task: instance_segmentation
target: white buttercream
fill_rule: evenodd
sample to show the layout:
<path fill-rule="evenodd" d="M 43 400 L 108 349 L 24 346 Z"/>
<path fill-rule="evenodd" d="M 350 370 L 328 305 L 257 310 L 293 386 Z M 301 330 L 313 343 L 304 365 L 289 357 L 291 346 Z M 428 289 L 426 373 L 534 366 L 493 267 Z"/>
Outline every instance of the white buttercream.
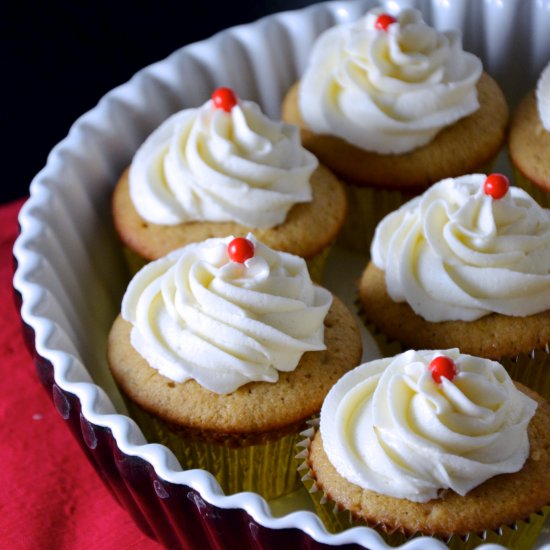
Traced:
<path fill-rule="evenodd" d="M 363 488 L 394 497 L 422 503 L 439 496 L 444 489 L 451 489 L 463 495 L 496 474 L 516 472 L 521 469 L 529 453 L 527 426 L 536 409 L 536 402 L 517 390 L 504 368 L 497 362 L 462 354 L 456 349 L 442 351 L 409 351 L 391 358 L 386 358 L 363 364 L 342 377 L 329 392 L 322 407 L 320 428 L 327 457 L 340 474 L 349 481 Z M 446 355 L 454 361 L 458 372 L 453 381 L 443 378 L 441 385 L 434 382 L 427 365 L 438 355 Z"/>
<path fill-rule="evenodd" d="M 320 36 L 314 46 L 309 63 L 301 80 L 299 100 L 300 110 L 307 126 L 317 133 L 336 135 L 361 148 L 383 154 L 407 152 L 429 143 L 441 129 L 474 112 L 479 107 L 476 85 L 482 71 L 481 61 L 474 55 L 463 51 L 459 32 L 438 32 L 425 24 L 419 11 L 405 8 L 397 17 L 397 21 L 385 31 L 375 29 L 375 22 L 382 9 L 376 7 L 357 22 L 333 27 Z"/>
<path fill-rule="evenodd" d="M 538 81 L 536 91 L 537 106 L 540 118 L 544 127 L 548 131 L 550 131 L 550 62 L 543 71 Z"/>
<path fill-rule="evenodd" d="M 184 247 L 148 264 L 135 275 L 129 285 L 122 302 L 122 317 L 132 323 L 131 340 L 133 346 L 151 366 L 167 377 L 177 382 L 193 379 L 206 388 L 217 393 L 228 393 L 251 381 L 277 382 L 280 371 L 294 371 L 305 351 L 324 350 L 324 319 L 332 303 L 331 292 L 312 283 L 304 260 L 297 256 L 272 250 L 248 235 L 255 248 L 254 257 L 241 264 L 230 260 L 226 248 L 232 237 L 211 239 Z"/>
<path fill-rule="evenodd" d="M 443 180 L 429 188 L 424 194 L 411 200 L 382 220 L 377 227 L 371 247 L 371 256 L 374 264 L 385 272 L 385 280 L 389 295 L 396 302 L 406 301 L 414 311 L 428 321 L 473 320 L 493 312 L 513 316 L 527 316 L 550 309 L 550 210 L 542 208 L 522 189 L 512 186 L 502 199 L 494 199 L 484 193 L 483 186 L 486 176 L 481 173 Z"/>
<path fill-rule="evenodd" d="M 152 223 L 170 225 L 193 221 L 234 222 L 254 228 L 274 227 L 284 221 L 289 210 L 295 204 L 312 200 L 310 177 L 318 164 L 316 158 L 302 147 L 297 127 L 268 119 L 254 102 L 240 101 L 229 113 L 215 108 L 211 99 L 200 108 L 183 110 L 171 116 L 149 136 L 136 153 L 131 164 L 129 175 L 131 198 L 140 216 Z"/>

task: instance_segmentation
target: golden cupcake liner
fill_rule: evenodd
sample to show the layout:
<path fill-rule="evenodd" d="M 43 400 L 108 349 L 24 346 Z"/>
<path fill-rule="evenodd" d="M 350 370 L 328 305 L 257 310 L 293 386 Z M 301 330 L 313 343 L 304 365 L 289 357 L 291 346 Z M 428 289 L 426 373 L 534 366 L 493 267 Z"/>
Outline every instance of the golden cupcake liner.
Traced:
<path fill-rule="evenodd" d="M 369 256 L 371 243 L 376 227 L 383 217 L 395 210 L 410 199 L 414 195 L 407 195 L 398 191 L 389 191 L 347 184 L 345 184 L 348 201 L 348 210 L 344 224 L 338 238 L 339 244 L 353 251 Z"/>
<path fill-rule="evenodd" d="M 310 258 L 306 259 L 306 262 L 311 279 L 315 282 L 321 284 L 327 260 L 330 254 L 332 246 L 326 246 L 321 252 L 314 256 Z"/>
<path fill-rule="evenodd" d="M 207 470 L 215 477 L 226 494 L 249 491 L 258 493 L 268 500 L 293 492 L 300 487 L 297 471 L 297 462 L 294 456 L 296 443 L 300 436 L 297 432 L 285 435 L 276 440 L 238 447 L 234 446 L 235 439 L 232 439 L 233 446 L 186 437 L 172 430 L 166 422 L 150 414 L 125 397 L 130 414 L 140 427 L 148 441 L 160 443 L 168 447 L 178 459 L 183 469 L 192 469 L 197 468 Z"/>
<path fill-rule="evenodd" d="M 312 280 L 318 283 L 322 281 L 323 275 L 327 260 L 330 254 L 331 246 L 326 246 L 321 252 L 305 260 Z M 126 264 L 129 270 L 130 276 L 134 276 L 138 271 L 148 263 L 148 261 L 137 253 L 126 246 L 123 246 L 123 252 Z"/>
<path fill-rule="evenodd" d="M 344 181 L 348 200 L 348 210 L 344 224 L 338 239 L 339 244 L 353 251 L 369 256 L 371 242 L 377 225 L 384 217 L 423 191 L 411 192 L 404 192 L 396 190 L 387 190 L 351 184 Z M 471 173 L 490 173 L 495 165 L 496 156 L 475 169 Z"/>
<path fill-rule="evenodd" d="M 149 262 L 146 259 L 131 249 L 127 246 L 123 245 L 122 249 L 125 261 L 129 271 L 130 276 L 132 277 L 143 267 Z"/>
<path fill-rule="evenodd" d="M 546 191 L 534 183 L 526 177 L 516 168 L 512 165 L 513 182 L 517 186 L 522 188 L 530 194 L 537 202 L 537 203 L 546 208 L 550 208 L 550 192 Z"/>
<path fill-rule="evenodd" d="M 401 343 L 395 340 L 391 340 L 372 322 L 368 318 L 365 312 L 358 294 L 358 289 L 354 302 L 357 315 L 371 335 L 377 345 L 382 357 L 391 357 L 396 355 L 405 351 Z"/>
<path fill-rule="evenodd" d="M 316 512 L 329 532 L 337 533 L 353 527 L 363 526 L 375 529 L 389 546 L 398 546 L 425 535 L 421 533 L 407 535 L 399 531 L 389 532 L 382 525 L 365 521 L 354 516 L 347 510 L 343 509 L 329 497 L 316 482 L 314 475 L 308 463 L 309 447 L 314 434 L 318 428 L 320 420 L 316 419 L 310 422 L 310 427 L 301 433 L 301 438 L 297 444 L 298 453 L 296 457 L 299 462 L 298 470 L 303 484 L 310 494 Z M 538 512 L 532 514 L 524 520 L 519 520 L 512 525 L 504 525 L 495 530 L 487 530 L 481 533 L 470 533 L 466 535 L 453 535 L 449 537 L 433 537 L 443 542 L 452 550 L 471 550 L 482 544 L 494 543 L 504 546 L 510 550 L 523 550 L 533 547 L 550 513 L 550 504 Z"/>
<path fill-rule="evenodd" d="M 519 382 L 533 390 L 550 402 L 550 343 L 547 343 L 544 349 L 532 350 L 526 353 L 521 353 L 513 357 L 503 357 L 496 359 L 507 371 L 514 382 Z M 374 339 L 383 357 L 391 357 L 406 350 L 398 341 L 389 339 L 378 327 L 367 318 L 358 295 L 355 300 L 356 312 Z M 460 345 L 455 346 L 460 349 Z"/>
<path fill-rule="evenodd" d="M 500 358 L 498 360 L 506 369 L 512 379 L 523 384 L 536 392 L 550 402 L 550 352 L 547 344 L 545 349 L 533 350 L 529 353 L 519 354 L 515 357 L 511 358 Z"/>

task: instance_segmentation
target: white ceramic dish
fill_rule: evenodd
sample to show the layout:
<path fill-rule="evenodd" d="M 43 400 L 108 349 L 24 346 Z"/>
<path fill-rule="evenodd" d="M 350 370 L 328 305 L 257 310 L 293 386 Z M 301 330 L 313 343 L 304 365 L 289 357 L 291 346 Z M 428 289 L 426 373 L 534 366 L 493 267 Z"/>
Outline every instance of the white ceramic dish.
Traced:
<path fill-rule="evenodd" d="M 259 102 L 268 115 L 277 118 L 282 95 L 303 71 L 312 42 L 321 31 L 336 23 L 354 20 L 379 1 L 364 0 L 314 5 L 303 10 L 273 15 L 252 24 L 230 29 L 206 41 L 184 47 L 166 59 L 139 72 L 130 81 L 107 94 L 96 107 L 77 120 L 66 139 L 52 150 L 45 168 L 32 181 L 29 199 L 20 212 L 21 233 L 13 249 L 18 265 L 13 283 L 22 300 L 21 313 L 36 351 L 37 365 L 61 415 L 68 420 L 105 479 L 114 474 L 100 462 L 99 444 L 101 433 L 108 433 L 115 443 L 115 462 L 126 484 L 125 489 L 108 479 L 114 492 L 137 520 L 145 518 L 145 530 L 167 544 L 159 519 L 136 497 L 137 506 L 128 496 L 139 492 L 121 469 L 121 457 L 139 457 L 152 477 L 156 497 L 167 500 L 168 488 L 175 495 L 179 486 L 187 487 L 205 522 L 223 526 L 223 516 L 236 509 L 247 519 L 247 541 L 268 548 L 275 534 L 315 546 L 315 541 L 332 545 L 355 543 L 375 550 L 387 547 L 379 535 L 370 529 L 356 528 L 337 535 L 328 534 L 300 494 L 269 504 L 259 496 L 248 492 L 224 497 L 213 477 L 203 470 L 182 471 L 170 450 L 158 444 L 148 444 L 135 423 L 125 415 L 125 408 L 105 366 L 105 340 L 113 318 L 118 311 L 127 276 L 111 226 L 109 200 L 114 182 L 146 135 L 173 111 L 201 104 L 217 85 L 232 85 L 239 95 Z M 419 7 L 436 28 L 462 28 L 465 48 L 482 56 L 486 69 L 500 82 L 512 105 L 531 86 L 550 57 L 550 0 L 390 0 L 382 2 L 391 13 L 406 5 Z M 339 294 L 346 293 L 361 264 L 349 265 L 343 279 L 337 262 L 330 264 L 328 284 Z M 406 547 L 434 550 L 445 546 L 431 538 L 413 539 Z M 218 535 L 205 523 L 206 540 L 224 544 L 224 527 Z M 376 348 L 366 335 L 366 358 L 378 354 Z M 74 407 L 83 414 L 80 420 L 71 417 Z M 539 542 L 550 541 L 547 530 Z"/>

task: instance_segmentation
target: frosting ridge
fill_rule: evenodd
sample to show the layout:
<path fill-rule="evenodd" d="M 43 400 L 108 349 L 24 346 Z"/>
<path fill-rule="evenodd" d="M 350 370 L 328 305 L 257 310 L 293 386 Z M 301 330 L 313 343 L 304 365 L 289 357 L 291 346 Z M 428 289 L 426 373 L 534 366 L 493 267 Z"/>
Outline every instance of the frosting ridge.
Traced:
<path fill-rule="evenodd" d="M 472 113 L 479 108 L 476 85 L 482 71 L 481 61 L 474 55 L 463 51 L 459 32 L 439 32 L 424 23 L 420 11 L 405 8 L 396 17 L 397 21 L 384 31 L 376 28 L 376 20 L 383 10 L 376 7 L 356 22 L 334 27 L 322 34 L 315 44 L 307 67 L 300 84 L 299 105 L 304 121 L 314 132 L 336 135 L 361 148 L 381 154 L 398 154 L 407 152 L 429 143 L 441 129 Z"/>
<path fill-rule="evenodd" d="M 217 393 L 229 393 L 251 381 L 276 382 L 280 372 L 295 370 L 304 351 L 324 350 L 324 319 L 332 303 L 331 292 L 312 283 L 304 260 L 297 256 L 272 250 L 249 235 L 248 239 L 254 244 L 254 256 L 243 263 L 230 261 L 227 248 L 233 237 L 211 239 L 186 246 L 148 264 L 133 277 L 122 301 L 122 317 L 132 324 L 131 343 L 150 365 L 163 375 L 177 382 L 193 379 L 206 388 Z"/>
<path fill-rule="evenodd" d="M 440 497 L 442 490 L 451 489 L 462 495 L 491 477 L 520 470 L 529 454 L 527 426 L 537 407 L 536 402 L 518 390 L 503 367 L 497 362 L 462 354 L 456 349 L 442 351 L 408 351 L 399 355 L 365 363 L 342 377 L 329 392 L 322 407 L 320 428 L 325 451 L 337 471 L 349 481 L 363 488 L 394 497 L 423 502 Z M 431 360 L 441 354 L 453 359 L 458 371 L 453 381 L 443 378 L 441 384 L 435 383 L 428 367 Z"/>
<path fill-rule="evenodd" d="M 239 101 L 229 112 L 216 108 L 211 99 L 198 108 L 180 111 L 167 119 L 145 140 L 136 153 L 131 164 L 129 175 L 131 199 L 141 217 L 150 222 L 165 225 L 172 225 L 191 221 L 234 222 L 254 228 L 274 227 L 284 221 L 289 210 L 294 204 L 313 200 L 309 179 L 318 164 L 315 157 L 301 146 L 298 128 L 289 124 L 273 121 L 262 114 L 258 105 L 250 101 Z"/>
<path fill-rule="evenodd" d="M 524 190 L 511 186 L 505 196 L 496 200 L 484 193 L 483 186 L 486 176 L 480 173 L 442 180 L 383 219 L 377 226 L 371 248 L 372 263 L 384 271 L 387 290 L 392 299 L 397 302 L 406 301 L 417 314 L 432 322 L 455 320 L 471 321 L 493 312 L 513 316 L 527 316 L 550 309 L 550 210 L 542 208 Z"/>

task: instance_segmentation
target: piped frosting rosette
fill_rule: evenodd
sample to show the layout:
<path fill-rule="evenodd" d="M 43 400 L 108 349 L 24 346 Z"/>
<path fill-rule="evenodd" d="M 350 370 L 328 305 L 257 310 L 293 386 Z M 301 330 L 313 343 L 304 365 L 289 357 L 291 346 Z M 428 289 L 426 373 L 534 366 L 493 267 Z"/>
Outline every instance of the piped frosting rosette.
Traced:
<path fill-rule="evenodd" d="M 462 354 L 456 349 L 443 351 L 408 351 L 399 355 L 365 363 L 342 377 L 327 395 L 321 412 L 320 429 L 326 454 L 340 475 L 360 487 L 393 497 L 422 502 L 437 498 L 443 490 L 450 489 L 462 495 L 497 474 L 515 472 L 521 469 L 529 453 L 527 426 L 537 407 L 535 402 L 517 389 L 503 367 L 497 362 Z M 454 364 L 455 374 L 449 378 L 442 376 L 437 383 L 431 361 L 442 355 Z"/>
<path fill-rule="evenodd" d="M 388 293 L 395 302 L 406 301 L 415 312 L 426 320 L 433 322 L 456 320 L 471 321 L 493 312 L 509 316 L 528 316 L 550 309 L 550 210 L 542 208 L 521 188 L 505 186 L 503 197 L 494 198 L 484 185 L 491 178 L 504 178 L 499 175 L 474 174 L 443 180 L 383 219 L 377 227 L 371 248 L 372 262 L 384 272 Z"/>
<path fill-rule="evenodd" d="M 163 375 L 177 382 L 193 379 L 206 388 L 220 394 L 229 393 L 251 381 L 276 382 L 280 372 L 295 370 L 304 351 L 324 350 L 324 319 L 332 303 L 331 292 L 312 284 L 304 259 L 296 256 L 272 250 L 249 235 L 248 239 L 216 238 L 183 247 L 147 265 L 133 277 L 123 299 L 121 316 L 132 324 L 131 343 L 150 365 Z M 235 241 L 246 241 L 244 248 L 234 249 Z"/>
<path fill-rule="evenodd" d="M 334 27 L 323 33 L 316 43 L 300 85 L 300 110 L 307 126 L 315 132 L 336 135 L 361 148 L 381 154 L 396 154 L 408 152 L 426 144 L 443 128 L 472 113 L 479 108 L 476 85 L 482 71 L 481 61 L 474 55 L 463 51 L 460 36 L 457 32 L 439 32 L 424 23 L 420 11 L 405 8 L 394 18 L 383 13 L 382 9 L 376 7 L 356 22 Z"/>
<path fill-rule="evenodd" d="M 262 114 L 258 105 L 249 101 L 241 101 L 233 95 L 233 104 L 220 106 L 212 98 L 198 108 L 186 109 L 171 116 L 147 138 L 134 156 L 129 173 L 131 199 L 140 216 L 149 222 L 165 225 L 173 225 L 191 221 L 234 222 L 253 228 L 270 228 L 282 223 L 292 205 L 313 200 L 309 179 L 318 164 L 316 158 L 302 147 L 297 127 L 281 122 L 272 121 Z"/>

